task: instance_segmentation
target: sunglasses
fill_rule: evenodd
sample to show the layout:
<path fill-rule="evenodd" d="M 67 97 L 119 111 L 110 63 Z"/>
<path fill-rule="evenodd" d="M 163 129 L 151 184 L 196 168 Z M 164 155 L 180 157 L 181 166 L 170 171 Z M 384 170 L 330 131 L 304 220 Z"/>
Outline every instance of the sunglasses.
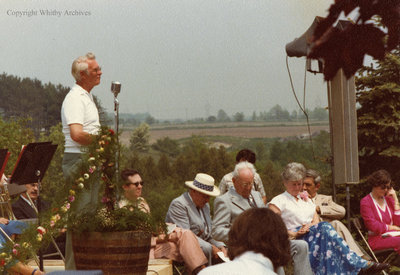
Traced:
<path fill-rule="evenodd" d="M 138 181 L 140 182 L 129 183 L 135 185 L 137 188 L 139 185 L 139 183 L 142 187 L 144 184 L 144 182 L 142 181 Z"/>

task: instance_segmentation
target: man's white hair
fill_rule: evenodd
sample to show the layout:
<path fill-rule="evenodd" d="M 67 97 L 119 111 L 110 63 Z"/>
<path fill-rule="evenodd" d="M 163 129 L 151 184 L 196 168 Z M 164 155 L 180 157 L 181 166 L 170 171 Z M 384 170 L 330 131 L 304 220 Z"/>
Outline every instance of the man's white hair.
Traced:
<path fill-rule="evenodd" d="M 75 59 L 72 64 L 71 72 L 76 81 L 80 81 L 81 77 L 80 72 L 83 71 L 85 71 L 87 75 L 88 73 L 88 65 L 87 60 L 91 60 L 95 59 L 95 55 L 92 53 L 90 52 L 85 55 L 86 56 L 81 56 Z"/>
<path fill-rule="evenodd" d="M 306 169 L 303 164 L 295 162 L 293 162 L 288 164 L 287 164 L 284 170 L 281 175 L 283 180 L 283 181 L 287 182 L 288 181 L 297 181 L 302 180 L 305 178 L 306 174 Z"/>
<path fill-rule="evenodd" d="M 236 164 L 233 173 L 233 178 L 238 178 L 240 170 L 248 168 L 249 169 L 250 169 L 253 174 L 253 177 L 256 173 L 256 170 L 253 164 L 249 162 L 245 161 L 243 161 Z"/>

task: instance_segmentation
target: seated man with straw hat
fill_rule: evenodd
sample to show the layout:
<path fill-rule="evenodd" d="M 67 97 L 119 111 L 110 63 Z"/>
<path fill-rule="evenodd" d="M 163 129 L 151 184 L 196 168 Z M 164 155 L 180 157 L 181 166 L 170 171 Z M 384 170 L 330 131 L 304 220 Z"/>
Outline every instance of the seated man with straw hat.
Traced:
<path fill-rule="evenodd" d="M 210 212 L 209 200 L 210 196 L 218 196 L 220 193 L 219 189 L 213 184 L 215 183 L 214 178 L 209 175 L 201 173 L 198 173 L 193 181 L 186 181 L 185 185 L 189 187 L 189 191 L 174 199 L 171 203 L 168 210 L 166 218 L 166 222 L 174 223 L 179 227 L 186 229 L 190 229 L 197 237 L 201 248 L 208 259 L 210 266 L 212 263 L 212 258 L 218 259 L 217 252 L 223 252 L 226 256 L 227 254 L 224 244 L 225 243 L 214 240 L 211 235 L 212 233 L 212 226 Z"/>

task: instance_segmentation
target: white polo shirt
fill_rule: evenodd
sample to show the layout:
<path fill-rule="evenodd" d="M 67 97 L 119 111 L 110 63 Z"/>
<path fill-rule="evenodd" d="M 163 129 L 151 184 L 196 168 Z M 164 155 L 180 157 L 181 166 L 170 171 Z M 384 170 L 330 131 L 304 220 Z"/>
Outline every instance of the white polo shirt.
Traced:
<path fill-rule="evenodd" d="M 93 97 L 90 93 L 85 90 L 79 85 L 75 84 L 66 96 L 63 102 L 61 110 L 61 116 L 63 131 L 65 138 L 65 153 L 81 153 L 81 145 L 71 139 L 69 125 L 72 124 L 81 124 L 83 127 L 83 131 L 92 134 L 97 134 L 99 130 L 100 126 L 98 110 L 94 102 Z"/>
<path fill-rule="evenodd" d="M 271 200 L 269 204 L 272 204 L 279 208 L 281 212 L 281 217 L 287 228 L 289 230 L 295 231 L 297 227 L 302 225 L 311 223 L 314 216 L 316 207 L 314 203 L 309 199 L 305 201 L 298 196 L 298 201 L 291 195 L 286 191 L 285 192 L 275 197 Z"/>

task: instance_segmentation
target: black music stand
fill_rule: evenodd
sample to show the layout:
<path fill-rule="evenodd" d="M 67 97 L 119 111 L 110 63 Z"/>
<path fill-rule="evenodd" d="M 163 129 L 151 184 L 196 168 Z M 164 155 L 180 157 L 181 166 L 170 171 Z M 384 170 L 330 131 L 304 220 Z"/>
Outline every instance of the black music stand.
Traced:
<path fill-rule="evenodd" d="M 31 143 L 24 147 L 21 152 L 11 177 L 10 183 L 15 183 L 19 185 L 35 183 L 38 183 L 38 197 L 37 201 L 38 209 L 38 225 L 40 226 L 41 198 L 40 199 L 41 182 L 57 148 L 57 145 L 54 145 L 49 142 L 41 142 L 37 143 Z M 43 257 L 42 252 L 43 251 L 39 250 L 39 260 L 40 262 L 39 267 L 43 272 Z"/>
<path fill-rule="evenodd" d="M 7 217 L 10 219 L 15 219 L 15 218 L 12 212 L 11 204 L 9 200 L 9 196 L 13 196 L 13 195 L 22 193 L 26 191 L 26 187 L 15 184 L 8 184 L 7 178 L 5 183 L 3 183 L 3 188 L 5 193 L 5 197 L 3 197 L 4 201 L 2 200 L 0 201 L 1 209 L 1 213 L 3 217 Z M 0 178 L 3 176 L 8 159 L 10 154 L 7 149 L 0 149 Z M 4 210 L 3 205 L 7 205 L 4 207 L 7 209 L 7 213 L 4 213 Z"/>
<path fill-rule="evenodd" d="M 0 149 L 0 178 L 1 178 L 5 170 L 6 165 L 8 160 L 8 158 L 10 154 L 8 151 L 8 149 Z"/>

